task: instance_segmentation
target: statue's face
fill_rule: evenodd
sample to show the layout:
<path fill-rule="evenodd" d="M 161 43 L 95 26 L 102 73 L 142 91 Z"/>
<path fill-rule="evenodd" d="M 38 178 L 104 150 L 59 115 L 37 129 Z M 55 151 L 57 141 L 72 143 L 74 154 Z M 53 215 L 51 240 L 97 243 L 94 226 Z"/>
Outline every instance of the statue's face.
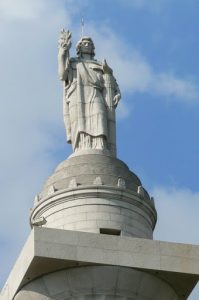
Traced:
<path fill-rule="evenodd" d="M 84 54 L 92 54 L 94 47 L 93 42 L 90 40 L 85 39 L 85 41 L 84 39 L 81 43 L 81 53 Z"/>

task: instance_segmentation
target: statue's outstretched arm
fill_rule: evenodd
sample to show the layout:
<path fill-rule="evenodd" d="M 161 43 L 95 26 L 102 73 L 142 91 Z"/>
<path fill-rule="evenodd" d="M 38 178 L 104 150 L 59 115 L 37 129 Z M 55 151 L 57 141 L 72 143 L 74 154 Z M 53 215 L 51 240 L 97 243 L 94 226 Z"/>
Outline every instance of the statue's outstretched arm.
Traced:
<path fill-rule="evenodd" d="M 69 52 L 71 45 L 71 32 L 67 31 L 66 31 L 63 29 L 60 34 L 59 44 L 58 49 L 59 47 L 58 56 L 58 71 L 60 79 L 61 80 L 67 80 L 67 74 L 69 63 Z"/>

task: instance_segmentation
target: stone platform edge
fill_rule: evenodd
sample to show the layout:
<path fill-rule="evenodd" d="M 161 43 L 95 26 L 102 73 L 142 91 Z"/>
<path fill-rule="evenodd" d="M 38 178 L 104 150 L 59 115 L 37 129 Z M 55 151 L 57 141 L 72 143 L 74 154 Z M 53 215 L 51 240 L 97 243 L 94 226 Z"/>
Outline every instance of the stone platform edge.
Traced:
<path fill-rule="evenodd" d="M 182 299 L 186 299 L 198 281 L 199 279 L 199 246 L 195 245 L 166 242 L 136 238 L 73 231 L 38 227 L 34 227 L 31 232 L 24 247 L 21 252 L 3 288 L 0 296 L 0 300 L 12 300 L 19 289 L 30 281 L 47 273 L 71 267 L 89 265 L 111 265 L 139 269 L 153 274 L 163 279 L 173 286 Z"/>

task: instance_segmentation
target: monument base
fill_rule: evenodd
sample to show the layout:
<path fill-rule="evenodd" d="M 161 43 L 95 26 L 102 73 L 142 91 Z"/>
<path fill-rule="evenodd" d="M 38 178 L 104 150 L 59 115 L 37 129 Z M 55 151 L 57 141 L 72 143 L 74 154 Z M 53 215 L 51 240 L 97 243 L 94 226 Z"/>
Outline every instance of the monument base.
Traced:
<path fill-rule="evenodd" d="M 165 281 L 149 273 L 133 269 L 116 266 L 87 266 L 81 267 L 71 268 L 51 273 L 43 276 L 35 280 L 24 286 L 20 292 L 16 295 L 15 300 L 41 300 L 58 299 L 63 300 L 68 299 L 85 300 L 89 299 L 104 300 L 114 300 L 145 299 L 152 300 L 156 299 L 175 300 L 179 299 L 174 289 Z"/>
<path fill-rule="evenodd" d="M 183 299 L 187 299 L 192 290 L 198 281 L 199 277 L 199 246 L 164 242 L 144 239 L 71 231 L 47 228 L 35 227 L 32 231 L 6 283 L 1 295 L 1 300 L 23 300 L 36 299 L 42 300 L 51 299 L 79 299 L 81 293 L 83 299 L 106 299 L 108 294 L 109 299 L 146 299 L 146 293 L 149 299 L 168 300 Z"/>

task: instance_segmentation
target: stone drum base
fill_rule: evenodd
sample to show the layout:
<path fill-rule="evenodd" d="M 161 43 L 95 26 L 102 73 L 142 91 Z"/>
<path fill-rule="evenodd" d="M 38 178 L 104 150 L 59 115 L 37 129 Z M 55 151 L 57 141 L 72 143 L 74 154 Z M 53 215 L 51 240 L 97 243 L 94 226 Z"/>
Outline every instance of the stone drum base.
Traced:
<path fill-rule="evenodd" d="M 164 281 L 148 273 L 129 268 L 110 266 L 89 266 L 85 267 L 80 267 L 63 270 L 45 275 L 31 282 L 22 288 L 22 290 L 15 296 L 14 300 L 73 300 L 84 300 L 88 299 L 105 300 L 111 299 L 126 300 L 126 299 L 131 300 L 137 299 L 142 300 L 175 300 L 179 299 L 172 287 Z"/>

